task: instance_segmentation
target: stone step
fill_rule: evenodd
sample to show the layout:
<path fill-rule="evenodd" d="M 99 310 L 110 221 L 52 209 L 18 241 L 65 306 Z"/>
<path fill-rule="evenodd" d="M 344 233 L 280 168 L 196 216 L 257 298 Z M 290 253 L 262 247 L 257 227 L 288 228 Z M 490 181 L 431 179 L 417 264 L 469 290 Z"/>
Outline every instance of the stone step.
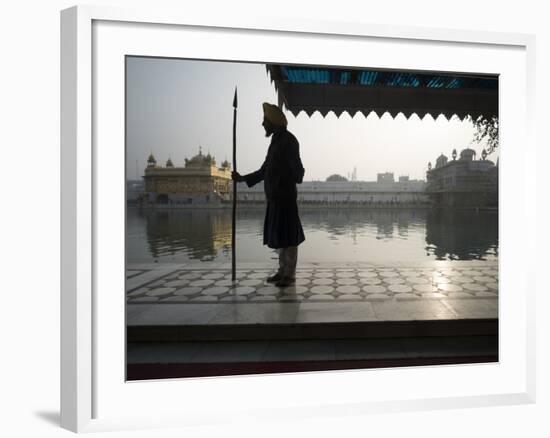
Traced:
<path fill-rule="evenodd" d="M 485 318 L 483 319 L 423 320 L 391 321 L 337 322 L 313 323 L 261 324 L 221 324 L 199 325 L 133 325 L 127 327 L 127 342 L 183 342 L 192 341 L 281 340 L 304 339 L 352 339 L 408 337 L 422 337 L 498 335 L 498 318 Z"/>

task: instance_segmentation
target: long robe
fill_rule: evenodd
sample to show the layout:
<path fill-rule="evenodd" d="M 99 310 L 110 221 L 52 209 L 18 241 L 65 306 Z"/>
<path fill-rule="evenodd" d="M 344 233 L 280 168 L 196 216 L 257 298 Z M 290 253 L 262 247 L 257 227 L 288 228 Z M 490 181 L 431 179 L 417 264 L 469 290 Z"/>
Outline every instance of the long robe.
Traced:
<path fill-rule="evenodd" d="M 267 206 L 264 222 L 263 243 L 269 247 L 275 249 L 298 245 L 304 241 L 305 237 L 298 213 L 296 184 L 303 182 L 304 170 L 299 153 L 299 144 L 295 136 L 284 128 L 272 134 L 271 142 L 264 162 L 258 170 L 243 177 L 249 188 L 263 180 Z"/>

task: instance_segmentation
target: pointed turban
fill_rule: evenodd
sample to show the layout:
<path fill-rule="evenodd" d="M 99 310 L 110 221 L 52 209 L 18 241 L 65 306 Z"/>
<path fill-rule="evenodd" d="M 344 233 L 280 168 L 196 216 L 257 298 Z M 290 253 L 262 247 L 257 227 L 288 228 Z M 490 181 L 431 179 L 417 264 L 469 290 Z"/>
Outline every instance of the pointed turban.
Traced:
<path fill-rule="evenodd" d="M 263 105 L 263 110 L 265 118 L 275 125 L 280 126 L 287 126 L 287 120 L 283 112 L 278 106 L 274 105 L 264 102 Z"/>

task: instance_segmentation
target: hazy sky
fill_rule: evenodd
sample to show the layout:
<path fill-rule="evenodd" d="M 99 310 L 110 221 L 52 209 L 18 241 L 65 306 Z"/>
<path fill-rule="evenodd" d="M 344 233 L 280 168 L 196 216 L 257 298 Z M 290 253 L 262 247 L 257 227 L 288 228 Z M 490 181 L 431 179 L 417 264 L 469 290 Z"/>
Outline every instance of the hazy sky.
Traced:
<path fill-rule="evenodd" d="M 257 64 L 148 58 L 127 58 L 127 174 L 129 179 L 140 179 L 148 157 L 152 151 L 159 165 L 165 165 L 167 158 L 171 158 L 175 166 L 184 166 L 184 159 L 197 155 L 200 144 L 204 154 L 209 152 L 215 156 L 218 166 L 225 159 L 232 161 L 233 90 L 238 86 L 237 153 L 237 170 L 244 174 L 258 169 L 264 160 L 269 143 L 262 126 L 262 102 L 277 103 L 276 92 L 263 64 Z M 450 158 L 453 147 L 459 152 L 466 147 L 474 148 L 479 155 L 485 144 L 471 143 L 474 131 L 470 122 L 462 122 L 455 117 L 449 121 L 442 116 L 435 120 L 429 115 L 420 120 L 415 114 L 408 121 L 402 114 L 393 119 L 388 113 L 380 118 L 372 112 L 366 119 L 360 112 L 352 118 L 345 112 L 338 118 L 331 112 L 324 119 L 318 112 L 309 118 L 303 111 L 297 118 L 287 111 L 288 128 L 298 139 L 305 172 L 304 180 L 323 180 L 331 174 L 338 173 L 346 177 L 357 167 L 357 180 L 373 181 L 380 172 L 393 172 L 395 177 L 407 175 L 412 179 L 424 179 L 428 161 L 433 163 L 442 152 Z M 496 153 L 488 157 L 496 162 Z"/>

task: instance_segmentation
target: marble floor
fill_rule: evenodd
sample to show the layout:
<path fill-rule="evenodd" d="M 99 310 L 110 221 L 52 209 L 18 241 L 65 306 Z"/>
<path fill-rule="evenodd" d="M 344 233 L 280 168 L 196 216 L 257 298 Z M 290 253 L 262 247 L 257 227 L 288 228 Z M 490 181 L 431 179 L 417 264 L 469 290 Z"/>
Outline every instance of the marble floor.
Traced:
<path fill-rule="evenodd" d="M 432 268 L 334 268 L 297 269 L 296 284 L 289 287 L 278 288 L 264 280 L 273 272 L 266 269 L 237 270 L 237 278 L 234 283 L 228 270 L 180 269 L 126 292 L 128 303 L 179 303 L 186 302 L 199 303 L 228 302 L 337 301 L 372 301 L 471 298 L 498 298 L 498 272 L 496 268 L 484 266 L 476 269 L 469 267 L 461 267 L 440 269 Z M 136 278 L 135 270 L 129 272 L 130 278 Z"/>
<path fill-rule="evenodd" d="M 264 280 L 275 271 L 268 266 L 256 263 L 241 264 L 237 272 L 237 281 L 232 281 L 229 266 L 220 264 L 183 265 L 128 265 L 126 285 L 128 324 L 149 322 L 206 324 L 231 322 L 236 312 L 238 322 L 269 323 L 279 322 L 324 321 L 422 319 L 498 318 L 498 262 L 466 261 L 440 262 L 434 261 L 413 266 L 379 266 L 364 264 L 303 264 L 297 269 L 296 284 L 286 288 L 278 288 Z"/>

